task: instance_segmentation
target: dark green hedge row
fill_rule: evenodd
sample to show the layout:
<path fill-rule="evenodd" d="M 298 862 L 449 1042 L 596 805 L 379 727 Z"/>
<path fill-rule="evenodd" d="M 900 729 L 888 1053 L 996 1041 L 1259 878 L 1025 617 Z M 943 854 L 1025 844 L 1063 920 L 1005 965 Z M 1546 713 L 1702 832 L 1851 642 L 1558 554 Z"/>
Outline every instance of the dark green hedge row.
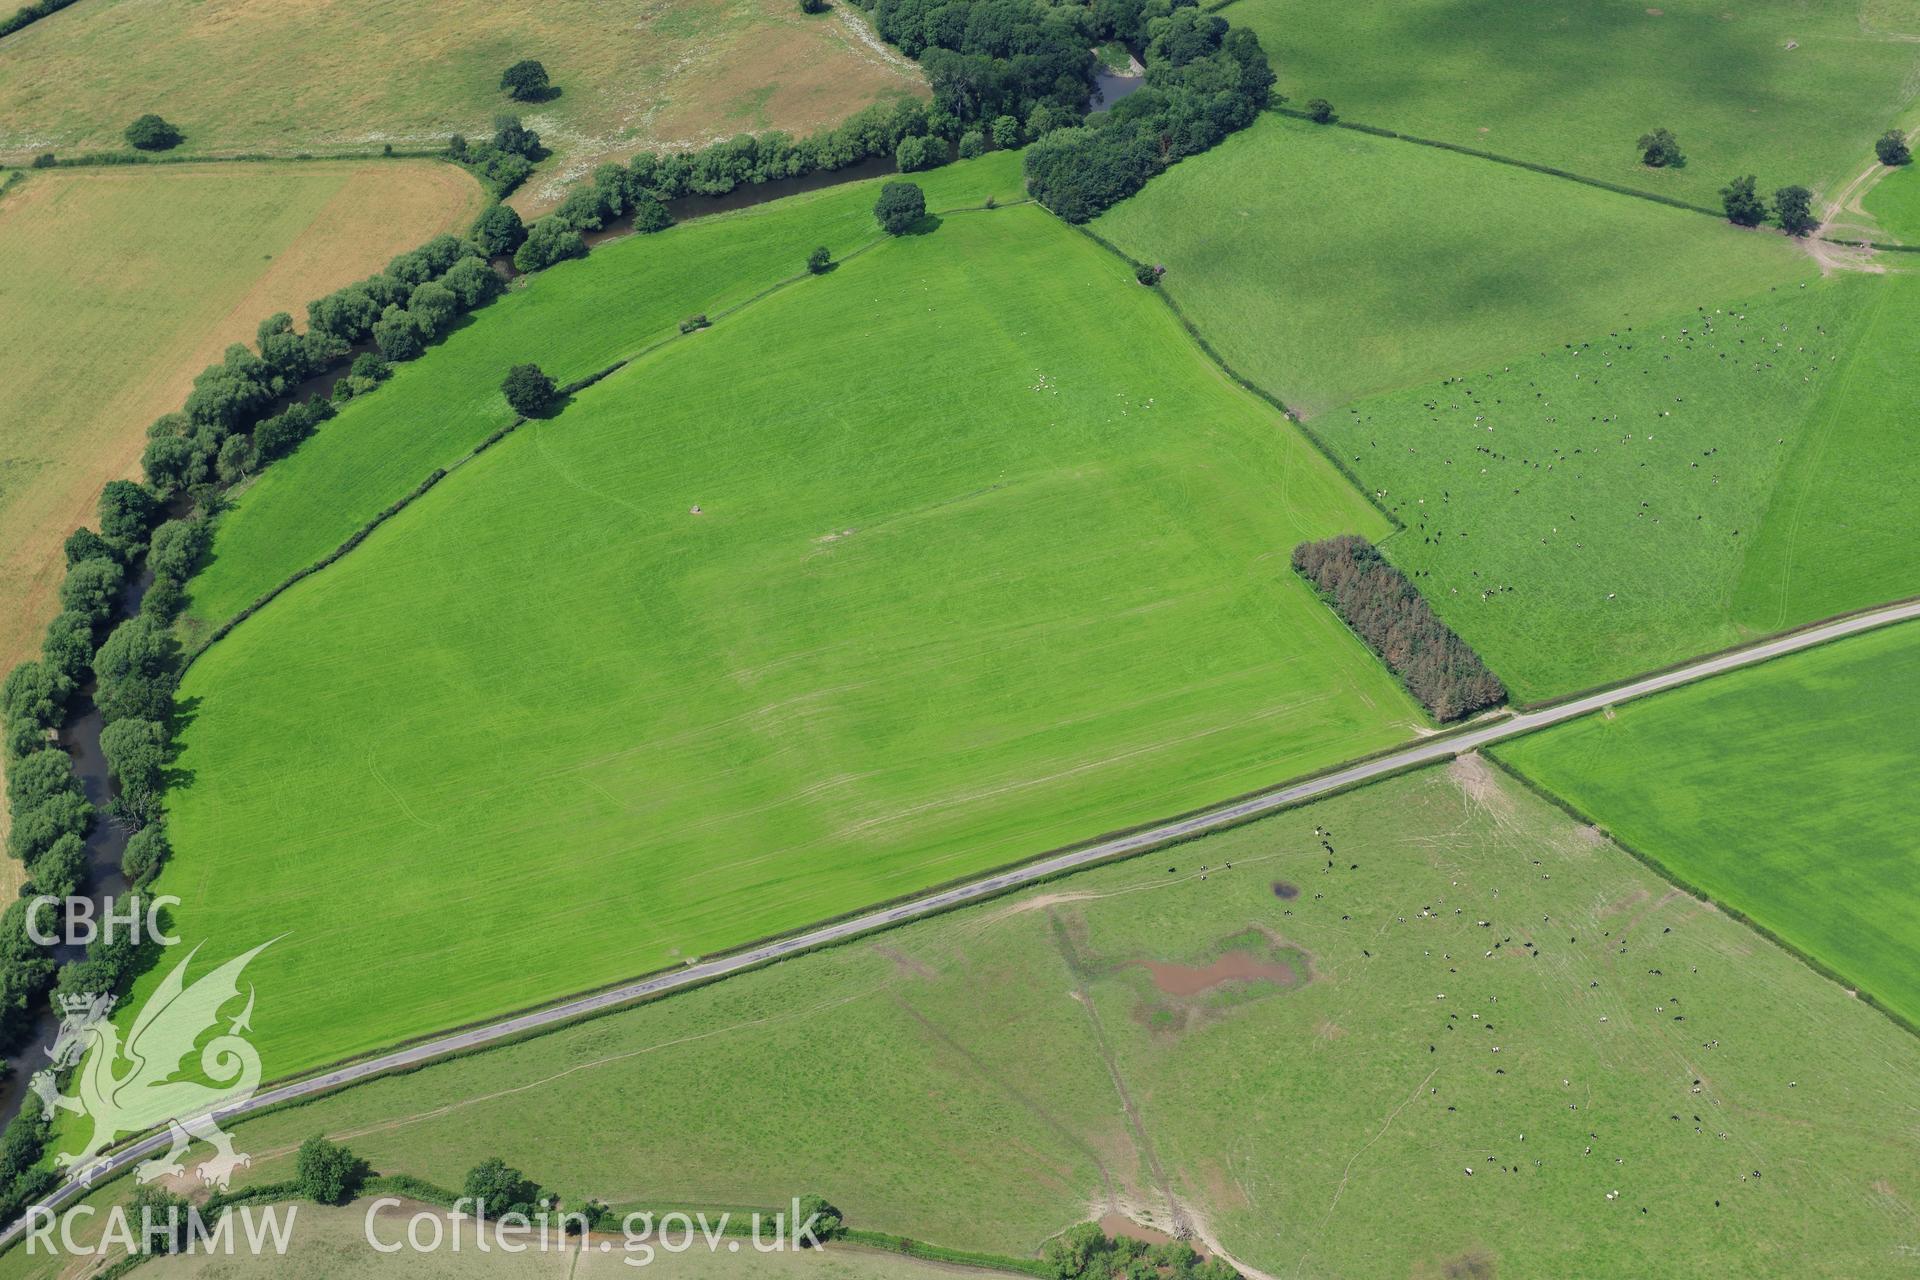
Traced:
<path fill-rule="evenodd" d="M 0 38 L 9 35 L 40 19 L 71 5 L 76 0 L 36 0 L 36 2 L 21 7 L 10 16 L 0 20 Z"/>
<path fill-rule="evenodd" d="M 315 161 L 357 161 L 378 158 L 413 159 L 446 159 L 446 152 L 440 148 L 388 149 L 377 152 L 351 151 L 317 153 L 305 152 L 288 155 L 249 152 L 224 154 L 179 154 L 124 151 L 93 152 L 75 156 L 62 156 L 52 152 L 42 152 L 34 157 L 32 168 L 64 168 L 113 167 L 135 165 L 180 165 L 234 163 L 295 163 Z"/>
<path fill-rule="evenodd" d="M 1334 126 L 1371 135 L 1462 154 L 1575 182 L 1600 189 L 1718 218 L 1724 217 L 1724 211 L 1695 204 L 1676 198 L 1580 174 L 1540 163 L 1528 161 L 1465 145 L 1413 135 L 1374 125 L 1336 119 L 1328 122 Z M 1275 105 L 1270 110 L 1298 119 L 1313 119 L 1306 111 Z"/>

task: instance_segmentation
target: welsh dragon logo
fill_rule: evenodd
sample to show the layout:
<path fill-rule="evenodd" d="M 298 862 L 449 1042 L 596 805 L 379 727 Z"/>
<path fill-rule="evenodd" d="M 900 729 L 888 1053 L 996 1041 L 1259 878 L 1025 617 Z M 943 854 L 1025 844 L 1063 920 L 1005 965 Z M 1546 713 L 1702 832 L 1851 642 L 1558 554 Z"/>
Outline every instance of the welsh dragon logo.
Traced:
<path fill-rule="evenodd" d="M 224 1190 L 235 1170 L 250 1163 L 250 1156 L 234 1151 L 232 1139 L 216 1122 L 214 1111 L 246 1102 L 258 1088 L 262 1075 L 259 1053 L 241 1034 L 249 1029 L 255 996 L 249 984 L 245 1006 L 223 1031 L 200 1045 L 203 1035 L 218 1025 L 222 1009 L 240 996 L 239 978 L 246 965 L 270 943 L 263 943 L 187 986 L 185 973 L 199 946 L 177 964 L 142 1006 L 122 1045 L 111 1017 L 116 1000 L 110 996 L 65 996 L 61 998 L 62 1024 L 49 1054 L 52 1063 L 29 1082 L 51 1116 L 62 1110 L 78 1113 L 93 1125 L 89 1141 L 80 1151 L 59 1153 L 56 1165 L 77 1171 L 87 1183 L 100 1168 L 100 1152 L 121 1136 L 165 1125 L 172 1142 L 165 1154 L 135 1166 L 141 1183 L 184 1172 L 182 1160 L 194 1138 L 212 1145 L 215 1153 L 198 1167 L 200 1179 Z M 74 1094 L 60 1094 L 55 1074 L 78 1064 Z M 177 1079 L 197 1049 L 200 1079 Z"/>

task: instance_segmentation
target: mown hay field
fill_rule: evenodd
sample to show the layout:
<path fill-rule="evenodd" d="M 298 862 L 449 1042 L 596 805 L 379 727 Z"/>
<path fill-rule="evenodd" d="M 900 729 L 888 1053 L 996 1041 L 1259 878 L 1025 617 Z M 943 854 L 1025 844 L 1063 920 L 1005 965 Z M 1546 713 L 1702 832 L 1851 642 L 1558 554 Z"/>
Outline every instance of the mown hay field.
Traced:
<path fill-rule="evenodd" d="M 221 0 L 180 7 L 137 0 L 91 0 L 34 23 L 0 43 L 0 156 L 126 149 L 121 130 L 142 111 L 157 111 L 182 130 L 186 153 L 293 155 L 341 148 L 436 147 L 454 132 L 484 137 L 496 112 L 519 112 L 561 159 L 528 193 L 537 204 L 594 163 L 648 148 L 694 145 L 731 134 L 781 129 L 797 134 L 833 125 L 871 103 L 927 93 L 919 68 L 881 45 L 843 5 L 830 14 L 804 15 L 789 0 L 551 1 L 536 5 L 491 5 L 465 0 L 424 5 L 398 0 L 344 0 L 298 5 Z M 498 87 L 504 68 L 525 58 L 541 60 L 561 93 L 545 103 L 515 104 Z"/>
<path fill-rule="evenodd" d="M 466 320 L 424 359 L 399 366 L 377 393 L 349 403 L 317 435 L 233 497 L 233 509 L 221 517 L 209 564 L 189 583 L 188 635 L 203 635 L 300 570 L 321 559 L 436 469 L 449 466 L 515 417 L 498 390 L 506 371 L 517 362 L 536 361 L 562 386 L 580 380 L 677 334 L 678 322 L 698 312 L 715 316 L 804 271 L 807 254 L 822 244 L 839 257 L 881 238 L 872 213 L 879 181 L 845 185 L 602 245 L 586 260 L 563 263 L 522 282 L 514 291 Z M 1019 198 L 1021 184 L 1018 154 L 1002 152 L 919 176 L 919 182 L 935 210 Z"/>
<path fill-rule="evenodd" d="M 1168 1188 L 1194 1224 L 1264 1274 L 1355 1278 L 1458 1274 L 1581 1275 L 1603 1258 L 1610 1274 L 1713 1277 L 1736 1254 L 1769 1274 L 1846 1277 L 1881 1273 L 1902 1242 L 1920 1162 L 1909 1103 L 1920 1043 L 1727 915 L 1707 908 L 1485 764 L 1473 760 L 1380 784 L 1151 857 L 1142 857 L 505 1048 L 377 1082 L 238 1126 L 254 1182 L 289 1177 L 295 1147 L 316 1131 L 345 1142 L 379 1168 L 456 1186 L 468 1167 L 496 1153 L 570 1199 L 774 1205 L 799 1190 L 826 1194 L 858 1225 L 952 1245 L 1021 1254 L 1072 1222 L 1120 1208 L 1165 1228 Z M 283 1016 L 262 985 L 258 1026 Z M 0 1276 L 35 1274 L 15 1249 Z"/>
<path fill-rule="evenodd" d="M 1778 235 L 1740 231 L 1714 219 L 1484 160 L 1271 115 L 1206 154 L 1183 162 L 1096 221 L 1095 228 L 1134 257 L 1168 267 L 1162 286 L 1237 370 L 1309 417 L 1359 397 L 1482 368 L 1488 362 L 1671 312 L 1814 277 L 1812 264 Z"/>
<path fill-rule="evenodd" d="M 9 406 L 0 421 L 0 672 L 37 652 L 64 570 L 60 543 L 74 528 L 91 523 L 103 483 L 135 472 L 150 421 L 180 406 L 195 374 L 234 341 L 251 341 L 258 322 L 279 309 L 303 315 L 305 301 L 381 268 L 391 256 L 445 230 L 463 230 L 480 208 L 481 192 L 467 174 L 437 162 L 210 165 L 34 173 L 0 201 L 0 374 Z"/>
<path fill-rule="evenodd" d="M 1920 312 L 1920 278 L 1852 275 L 1619 327 L 1330 413 L 1313 424 L 1335 453 L 1405 526 L 1382 549 L 1417 582 L 1435 608 L 1526 701 L 1568 693 L 1813 620 L 1920 592 L 1920 574 L 1910 550 L 1920 522 L 1899 496 L 1920 483 L 1905 424 L 1920 385 L 1914 335 Z"/>
<path fill-rule="evenodd" d="M 1030 205 L 949 214 L 934 231 L 891 240 L 640 359 L 482 454 L 325 571 L 308 578 L 203 652 L 183 683 L 178 782 L 168 794 L 174 857 L 158 886 L 181 897 L 181 929 L 221 952 L 287 933 L 249 972 L 278 1011 L 257 1025 L 275 1075 L 706 954 L 1295 775 L 1405 739 L 1423 720 L 1401 690 L 1287 568 L 1298 540 L 1384 523 L 1277 413 L 1215 371 L 1123 262 Z"/>
<path fill-rule="evenodd" d="M 1908 1020 L 1920 1024 L 1920 923 L 1909 800 L 1920 788 L 1920 627 L 1908 624 L 1832 644 L 1635 704 L 1499 748 L 1502 757 L 1692 885 L 1754 919 Z"/>
<path fill-rule="evenodd" d="M 1735 5 L 1718 0 L 1608 0 L 1604 3 L 1542 4 L 1527 0 L 1452 0 L 1414 5 L 1378 0 L 1343 6 L 1291 5 L 1279 0 L 1238 0 L 1222 16 L 1259 34 L 1294 105 L 1318 97 L 1330 99 L 1344 118 L 1506 155 L 1717 207 L 1719 188 L 1734 175 L 1754 173 L 1767 193 L 1792 182 L 1827 190 L 1872 160 L 1871 142 L 1907 110 L 1920 90 L 1920 7 L 1914 0 L 1761 0 Z M 1688 161 L 1682 168 L 1649 169 L 1641 163 L 1636 139 L 1660 126 L 1675 132 Z"/>

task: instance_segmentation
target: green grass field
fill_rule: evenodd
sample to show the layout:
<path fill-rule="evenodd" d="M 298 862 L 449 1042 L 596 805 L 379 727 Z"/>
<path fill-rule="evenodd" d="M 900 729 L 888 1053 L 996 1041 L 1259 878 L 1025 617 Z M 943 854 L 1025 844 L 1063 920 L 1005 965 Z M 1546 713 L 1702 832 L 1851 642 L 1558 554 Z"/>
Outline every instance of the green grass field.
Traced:
<path fill-rule="evenodd" d="M 1763 1274 L 1849 1277 L 1883 1273 L 1908 1234 L 1920 1165 L 1910 1096 L 1920 1054 L 1916 1040 L 1726 915 L 1702 906 L 1489 767 L 1471 762 L 1391 781 L 1168 852 L 1127 862 L 520 1044 L 374 1083 L 238 1127 L 252 1180 L 287 1177 L 293 1147 L 316 1131 L 344 1140 L 379 1168 L 453 1185 L 478 1159 L 497 1153 L 567 1196 L 600 1194 L 614 1203 L 772 1204 L 803 1188 L 829 1195 L 859 1225 L 958 1246 L 1022 1254 L 1065 1225 L 1116 1206 L 1167 1226 L 1164 1188 L 1240 1261 L 1269 1275 L 1360 1279 L 1455 1274 L 1716 1276 L 1731 1256 Z M 1249 977 L 1200 991 L 1191 971 L 1147 971 L 1145 962 L 1203 967 L 1224 957 L 1292 966 L 1295 983 Z M 30 1274 L 19 1249 L 0 1261 L 0 1275 Z M 259 1026 L 281 1016 L 262 985 Z M 1332 833 L 1332 869 L 1315 828 Z"/>
<path fill-rule="evenodd" d="M 1163 286 L 1232 365 L 1303 414 L 1315 414 L 1367 394 L 1482 368 L 1484 363 L 1640 320 L 1813 277 L 1812 265 L 1780 237 L 1745 233 L 1703 216 L 1456 154 L 1270 116 L 1204 155 L 1183 162 L 1098 220 L 1094 227 L 1135 257 L 1169 267 Z"/>
<path fill-rule="evenodd" d="M 1756 173 L 1764 191 L 1795 182 L 1821 188 L 1849 176 L 1872 159 L 1871 142 L 1897 119 L 1920 87 L 1920 5 L 1911 0 L 1760 0 L 1733 6 L 1718 0 L 1610 0 L 1606 3 L 1544 5 L 1521 0 L 1451 0 L 1414 6 L 1379 0 L 1337 7 L 1289 5 L 1282 0 L 1239 0 L 1221 15 L 1258 33 L 1295 105 L 1317 96 L 1330 99 L 1344 118 L 1491 151 L 1717 207 L 1719 187 L 1736 174 Z M 1639 163 L 1636 138 L 1658 126 L 1674 130 L 1689 161 L 1683 169 L 1649 170 Z"/>
<path fill-rule="evenodd" d="M 1734 601 L 1735 620 L 1750 631 L 1770 631 L 1832 614 L 1920 593 L 1920 567 L 1912 550 L 1920 536 L 1920 514 L 1909 496 L 1920 490 L 1920 460 L 1912 446 L 1912 407 L 1920 401 L 1920 276 L 1905 273 L 1876 281 L 1841 359 L 1795 438 L 1763 523 L 1747 553 Z"/>
<path fill-rule="evenodd" d="M 0 154 L 20 158 L 47 148 L 62 153 L 125 150 L 122 130 L 141 112 L 158 111 L 183 131 L 185 153 L 291 155 L 345 148 L 436 148 L 453 132 L 484 136 L 496 112 L 520 112 L 558 157 L 515 203 L 539 203 L 598 161 L 648 148 L 695 145 L 743 131 L 783 129 L 796 134 L 834 125 L 868 104 L 926 92 L 918 67 L 872 44 L 845 10 L 810 17 L 783 0 L 558 1 L 506 8 L 465 0 L 423 6 L 386 0 L 343 0 L 321 5 L 282 5 L 249 0 L 206 0 L 185 8 L 124 0 L 91 0 L 37 22 L 0 43 Z M 523 58 L 541 59 L 561 93 L 546 103 L 514 104 L 498 89 L 502 70 Z"/>
<path fill-rule="evenodd" d="M 806 254 L 822 243 L 841 256 L 881 236 L 871 212 L 880 183 L 865 181 L 604 244 L 586 259 L 557 265 L 473 316 L 424 359 L 400 366 L 379 391 L 349 405 L 315 437 L 236 496 L 234 509 L 222 517 L 209 565 L 189 583 L 189 633 L 203 633 L 323 556 L 439 467 L 446 467 L 514 417 L 498 390 L 506 369 L 533 360 L 563 385 L 585 377 L 676 333 L 678 321 L 698 311 L 716 315 L 805 270 Z M 1021 186 L 1017 154 L 997 153 L 920 176 L 934 209 L 1018 198 Z"/>
<path fill-rule="evenodd" d="M 1862 207 L 1875 218 L 1884 234 L 1883 238 L 1906 244 L 1920 244 L 1920 169 L 1908 164 L 1889 173 L 1864 196 Z"/>
<path fill-rule="evenodd" d="M 160 887 L 181 897 L 184 931 L 223 951 L 289 932 L 250 972 L 277 1011 L 258 1024 L 274 1075 L 673 963 L 1302 773 L 1406 738 L 1421 720 L 1399 688 L 1286 567 L 1301 538 L 1384 523 L 1280 416 L 1217 374 L 1124 263 L 1030 205 L 951 215 L 933 233 L 895 239 L 640 360 L 480 456 L 333 567 L 305 581 L 203 654 L 180 690 L 188 715 L 169 803 L 174 854 Z"/>
<path fill-rule="evenodd" d="M 1915 322 L 1920 316 L 1920 278 L 1855 275 L 1609 332 L 1335 411 L 1312 426 L 1405 525 L 1384 548 L 1522 699 L 1541 698 L 1620 678 L 1785 627 L 1920 592 L 1910 547 L 1920 525 L 1898 495 L 1920 482 L 1904 421 L 1916 393 Z"/>
<path fill-rule="evenodd" d="M 1920 629 L 1909 624 L 1849 640 L 1618 709 L 1613 717 L 1579 722 L 1500 748 L 1501 755 L 1685 880 L 1758 921 L 1908 1019 L 1920 1023 L 1920 899 L 1916 894 L 1913 835 L 1906 799 L 1920 788 Z"/>

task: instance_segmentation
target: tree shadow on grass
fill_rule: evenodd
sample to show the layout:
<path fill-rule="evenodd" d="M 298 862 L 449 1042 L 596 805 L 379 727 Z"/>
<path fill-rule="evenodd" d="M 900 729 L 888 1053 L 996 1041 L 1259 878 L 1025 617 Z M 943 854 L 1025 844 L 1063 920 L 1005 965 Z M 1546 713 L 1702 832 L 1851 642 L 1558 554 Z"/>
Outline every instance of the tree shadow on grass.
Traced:
<path fill-rule="evenodd" d="M 556 417 L 575 402 L 576 396 L 574 391 L 556 391 L 547 405 L 535 411 L 523 413 L 521 416 L 530 421 L 547 421 Z"/>

